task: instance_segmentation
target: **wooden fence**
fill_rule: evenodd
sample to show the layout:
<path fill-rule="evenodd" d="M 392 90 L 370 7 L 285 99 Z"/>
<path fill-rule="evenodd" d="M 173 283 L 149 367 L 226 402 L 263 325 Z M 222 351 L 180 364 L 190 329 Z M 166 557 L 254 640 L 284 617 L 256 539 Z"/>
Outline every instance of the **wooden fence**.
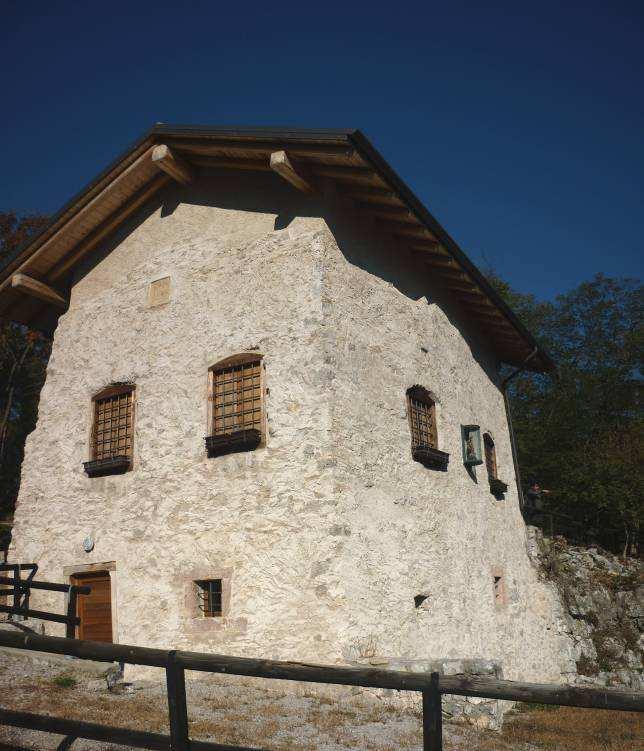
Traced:
<path fill-rule="evenodd" d="M 423 718 L 423 751 L 442 751 L 441 696 L 445 694 L 600 709 L 644 712 L 644 692 L 521 683 L 477 677 L 432 675 L 367 668 L 339 667 L 246 658 L 182 651 L 166 650 L 0 631 L 0 645 L 105 662 L 118 662 L 164 668 L 166 675 L 170 736 L 16 711 L 0 708 L 0 724 L 49 732 L 67 736 L 59 748 L 69 749 L 75 738 L 114 742 L 131 747 L 164 751 L 256 751 L 260 750 L 190 739 L 185 684 L 185 670 L 285 680 L 420 692 L 422 696 Z"/>
<path fill-rule="evenodd" d="M 83 586 L 37 581 L 34 578 L 38 568 L 37 564 L 9 564 L 5 562 L 0 565 L 0 573 L 11 572 L 13 577 L 0 576 L 0 597 L 5 598 L 9 596 L 13 598 L 13 605 L 8 605 L 4 602 L 0 602 L 0 613 L 6 613 L 12 616 L 27 617 L 66 624 L 66 637 L 74 639 L 76 627 L 81 623 L 77 613 L 77 598 L 79 594 L 89 594 L 92 589 L 88 586 Z M 34 589 L 64 593 L 68 595 L 66 610 L 65 614 L 61 614 L 29 609 L 30 592 Z M 27 578 L 23 579 L 21 575 L 21 571 L 29 571 Z"/>

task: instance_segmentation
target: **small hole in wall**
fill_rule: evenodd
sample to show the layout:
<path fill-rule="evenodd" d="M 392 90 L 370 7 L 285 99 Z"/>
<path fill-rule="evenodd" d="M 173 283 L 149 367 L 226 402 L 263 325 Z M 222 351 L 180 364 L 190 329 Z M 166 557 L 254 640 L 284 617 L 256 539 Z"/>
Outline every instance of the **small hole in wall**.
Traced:
<path fill-rule="evenodd" d="M 418 608 L 428 599 L 429 595 L 427 594 L 419 594 L 414 597 L 414 602 L 415 608 Z"/>
<path fill-rule="evenodd" d="M 493 585 L 494 601 L 496 605 L 504 605 L 506 600 L 505 585 L 504 579 L 502 574 L 494 574 L 493 577 Z"/>

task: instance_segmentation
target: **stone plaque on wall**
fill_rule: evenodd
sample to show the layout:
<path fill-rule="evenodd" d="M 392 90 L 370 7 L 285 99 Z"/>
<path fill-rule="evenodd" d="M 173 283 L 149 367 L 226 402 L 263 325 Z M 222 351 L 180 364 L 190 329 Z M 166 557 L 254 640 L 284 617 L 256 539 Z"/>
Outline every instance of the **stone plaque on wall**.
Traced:
<path fill-rule="evenodd" d="M 170 277 L 164 277 L 151 282 L 149 286 L 148 299 L 148 305 L 151 307 L 161 305 L 169 302 L 170 298 L 171 281 Z"/>

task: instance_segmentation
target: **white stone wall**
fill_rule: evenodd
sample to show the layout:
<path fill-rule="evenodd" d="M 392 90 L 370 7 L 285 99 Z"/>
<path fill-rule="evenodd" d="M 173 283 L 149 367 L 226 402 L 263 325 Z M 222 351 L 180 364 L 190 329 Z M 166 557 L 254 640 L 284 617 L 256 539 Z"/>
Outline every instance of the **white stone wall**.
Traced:
<path fill-rule="evenodd" d="M 479 337 L 441 295 L 441 289 L 399 249 L 382 245 L 368 227 L 352 227 L 338 209 L 306 204 L 289 186 L 275 188 L 275 179 L 204 182 L 191 191 L 168 190 L 164 204 L 140 216 L 88 267 L 73 288 L 69 310 L 60 320 L 40 404 L 38 424 L 27 443 L 10 560 L 39 562 L 39 578 L 64 582 L 69 568 L 114 561 L 115 637 L 120 642 L 290 659 L 344 661 L 371 653 L 412 659 L 481 657 L 501 661 L 507 677 L 556 680 L 565 667 L 567 642 L 555 629 L 556 595 L 539 582 L 526 554 L 525 529 L 519 512 L 505 414 L 494 363 Z M 269 434 L 266 449 L 211 459 L 206 456 L 208 366 L 227 356 L 251 349 L 265 356 Z M 136 381 L 134 470 L 121 476 L 87 479 L 81 464 L 88 459 L 92 395 L 112 381 Z M 447 473 L 429 470 L 412 460 L 404 391 L 419 382 L 438 398 L 439 447 L 451 454 Z M 460 424 L 473 422 L 494 435 L 500 476 L 511 488 L 502 502 L 490 495 L 482 467 L 475 483 L 460 461 Z M 230 609 L 224 620 L 197 617 L 191 581 L 220 575 L 230 582 Z M 171 277 L 170 303 L 152 308 L 147 302 L 150 281 Z M 509 601 L 505 608 L 494 607 L 491 571 L 500 565 L 505 571 Z M 32 607 L 62 609 L 61 595 L 37 594 Z M 90 533 L 97 544 L 85 554 L 81 541 Z M 414 608 L 414 594 L 430 594 L 422 608 Z"/>

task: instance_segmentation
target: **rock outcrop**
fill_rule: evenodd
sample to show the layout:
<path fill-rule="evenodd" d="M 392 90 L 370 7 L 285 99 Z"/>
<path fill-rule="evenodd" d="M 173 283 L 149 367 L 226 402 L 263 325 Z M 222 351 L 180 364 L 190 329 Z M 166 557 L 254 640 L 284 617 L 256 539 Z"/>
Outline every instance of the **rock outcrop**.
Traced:
<path fill-rule="evenodd" d="M 570 682 L 598 684 L 605 686 L 626 686 L 636 689 L 644 687 L 643 667 L 644 625 L 644 562 L 633 558 L 621 558 L 597 547 L 585 548 L 571 546 L 562 538 L 546 539 L 536 528 L 530 528 L 531 553 L 544 577 L 555 585 L 561 598 L 566 630 L 573 642 L 577 655 L 577 674 L 569 677 Z"/>

